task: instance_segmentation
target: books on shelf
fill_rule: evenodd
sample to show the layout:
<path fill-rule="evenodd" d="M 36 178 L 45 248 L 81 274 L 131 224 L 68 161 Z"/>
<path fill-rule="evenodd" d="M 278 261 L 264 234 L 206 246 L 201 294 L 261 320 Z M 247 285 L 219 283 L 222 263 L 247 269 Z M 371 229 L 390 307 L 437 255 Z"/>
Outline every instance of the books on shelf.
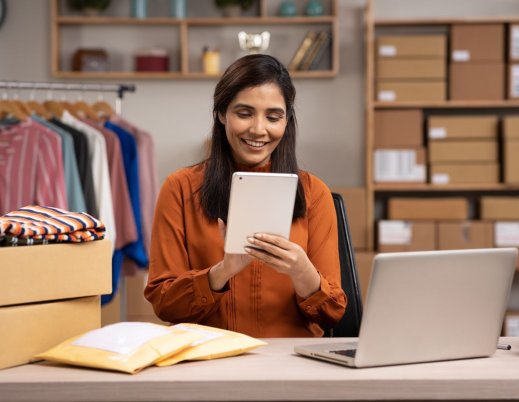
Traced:
<path fill-rule="evenodd" d="M 308 70 L 315 69 L 319 62 L 322 58 L 326 50 L 329 46 L 330 39 L 331 39 L 329 31 L 308 31 L 303 40 L 297 49 L 293 57 L 288 66 L 288 70 Z"/>

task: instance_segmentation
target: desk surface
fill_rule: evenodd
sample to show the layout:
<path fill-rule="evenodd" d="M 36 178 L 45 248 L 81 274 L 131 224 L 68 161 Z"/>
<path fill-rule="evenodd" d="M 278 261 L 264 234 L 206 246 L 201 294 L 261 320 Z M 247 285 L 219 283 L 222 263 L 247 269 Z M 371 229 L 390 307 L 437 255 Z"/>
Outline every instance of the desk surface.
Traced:
<path fill-rule="evenodd" d="M 512 351 L 497 350 L 491 358 L 485 358 L 376 368 L 352 369 L 298 356 L 293 353 L 294 345 L 315 343 L 316 339 L 267 339 L 268 345 L 241 356 L 202 362 L 187 362 L 164 368 L 150 367 L 135 375 L 71 367 L 45 362 L 0 370 L 0 401 L 172 401 L 299 400 L 364 400 L 368 399 L 389 400 L 430 400 L 519 399 L 519 338 L 503 338 L 502 341 L 512 345 Z M 317 341 L 336 342 L 339 338 L 328 338 Z"/>

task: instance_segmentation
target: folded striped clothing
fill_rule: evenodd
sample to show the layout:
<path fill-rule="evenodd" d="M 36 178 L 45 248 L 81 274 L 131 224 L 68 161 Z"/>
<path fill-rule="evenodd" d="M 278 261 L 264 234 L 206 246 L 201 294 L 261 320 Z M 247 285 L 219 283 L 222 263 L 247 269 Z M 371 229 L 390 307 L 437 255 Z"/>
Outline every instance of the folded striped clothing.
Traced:
<path fill-rule="evenodd" d="M 0 246 L 9 246 L 60 243 L 68 242 L 73 243 L 85 242 L 104 239 L 105 234 L 105 226 L 102 222 L 88 214 L 83 212 L 72 212 L 60 209 L 59 208 L 30 205 L 8 213 L 0 217 Z"/>

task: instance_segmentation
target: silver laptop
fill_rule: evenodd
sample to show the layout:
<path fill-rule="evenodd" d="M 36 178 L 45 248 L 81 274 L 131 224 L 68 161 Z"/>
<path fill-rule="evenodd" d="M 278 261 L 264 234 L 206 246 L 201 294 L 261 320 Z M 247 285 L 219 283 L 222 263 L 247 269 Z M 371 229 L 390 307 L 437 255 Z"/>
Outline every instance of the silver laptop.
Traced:
<path fill-rule="evenodd" d="M 350 343 L 321 343 L 296 346 L 295 352 L 302 355 L 352 367 L 367 367 L 490 356 L 495 352 L 507 305 L 516 264 L 517 248 L 512 248 L 481 249 L 377 254 L 374 260 L 371 279 L 367 294 L 358 341 Z"/>

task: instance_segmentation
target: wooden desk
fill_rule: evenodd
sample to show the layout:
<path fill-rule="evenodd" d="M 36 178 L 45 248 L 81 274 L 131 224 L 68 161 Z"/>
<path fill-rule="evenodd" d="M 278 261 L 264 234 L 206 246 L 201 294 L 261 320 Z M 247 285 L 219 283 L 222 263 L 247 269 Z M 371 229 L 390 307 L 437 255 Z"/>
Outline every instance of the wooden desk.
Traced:
<path fill-rule="evenodd" d="M 0 371 L 0 401 L 186 401 L 303 400 L 407 400 L 432 400 L 519 399 L 519 338 L 502 338 L 503 342 L 512 344 L 512 351 L 498 350 L 493 357 L 487 358 L 363 369 L 353 369 L 301 357 L 292 353 L 295 344 L 315 343 L 316 339 L 267 339 L 270 345 L 262 347 L 251 353 L 237 357 L 201 362 L 188 362 L 165 368 L 149 367 L 137 375 L 132 375 L 63 366 L 44 362 Z M 338 340 L 327 338 L 322 342 L 333 342 Z"/>

